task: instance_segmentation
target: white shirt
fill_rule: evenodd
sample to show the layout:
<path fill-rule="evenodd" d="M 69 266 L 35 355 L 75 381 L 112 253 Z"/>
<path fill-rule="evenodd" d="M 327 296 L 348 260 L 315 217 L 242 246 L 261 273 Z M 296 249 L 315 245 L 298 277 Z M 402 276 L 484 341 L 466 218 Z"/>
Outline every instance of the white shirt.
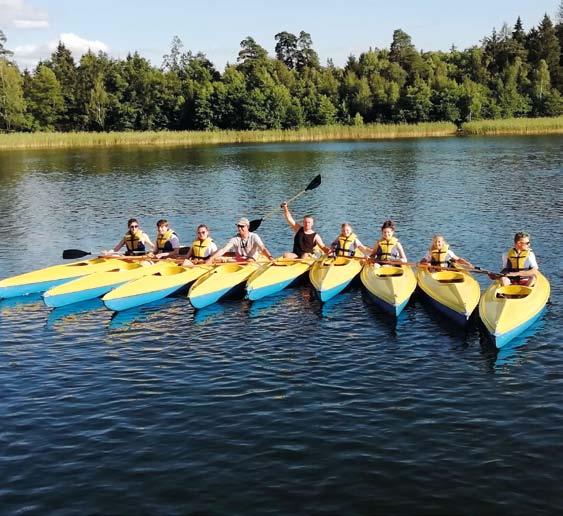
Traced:
<path fill-rule="evenodd" d="M 234 251 L 238 257 L 244 258 L 248 258 L 256 260 L 260 255 L 264 245 L 260 237 L 256 234 L 251 232 L 247 239 L 243 239 L 239 236 L 236 236 L 230 239 L 227 245 L 227 251 Z"/>

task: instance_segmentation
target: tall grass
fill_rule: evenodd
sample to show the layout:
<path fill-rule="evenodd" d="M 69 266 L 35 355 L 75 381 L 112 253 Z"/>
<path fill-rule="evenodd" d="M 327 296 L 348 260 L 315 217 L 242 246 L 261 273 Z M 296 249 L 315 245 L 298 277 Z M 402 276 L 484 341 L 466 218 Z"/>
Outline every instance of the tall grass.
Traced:
<path fill-rule="evenodd" d="M 462 133 L 469 135 L 515 135 L 538 134 L 563 134 L 563 116 L 558 117 L 542 118 L 518 118 L 491 120 L 485 120 L 470 122 L 463 124 Z"/>
<path fill-rule="evenodd" d="M 165 131 L 92 133 L 88 132 L 62 133 L 22 133 L 0 134 L 0 150 L 17 149 L 32 149 L 122 146 L 186 146 L 208 144 L 237 143 L 306 142 L 333 140 L 364 140 L 394 138 L 429 137 L 451 136 L 456 134 L 455 124 L 445 122 L 406 124 L 368 124 L 360 126 L 323 126 L 293 130 L 234 131 L 230 130 L 202 131 L 183 131 L 173 132 Z"/>

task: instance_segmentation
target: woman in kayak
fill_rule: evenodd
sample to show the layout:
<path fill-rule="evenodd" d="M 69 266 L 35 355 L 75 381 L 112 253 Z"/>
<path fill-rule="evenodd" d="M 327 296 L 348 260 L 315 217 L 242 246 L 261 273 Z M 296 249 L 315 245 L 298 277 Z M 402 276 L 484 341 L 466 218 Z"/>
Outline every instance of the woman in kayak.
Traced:
<path fill-rule="evenodd" d="M 401 243 L 399 241 L 394 235 L 396 229 L 394 224 L 391 220 L 387 220 L 382 224 L 381 231 L 381 238 L 375 243 L 373 252 L 371 253 L 370 258 L 374 260 L 375 264 L 378 265 L 391 261 L 407 262 L 407 258 Z"/>
<path fill-rule="evenodd" d="M 433 236 L 432 241 L 427 253 L 420 261 L 421 264 L 429 264 L 432 266 L 439 268 L 446 268 L 452 266 L 453 263 L 458 263 L 470 267 L 474 267 L 471 263 L 455 254 L 450 247 L 443 235 L 438 234 Z"/>
<path fill-rule="evenodd" d="M 192 243 L 185 260 L 183 264 L 184 265 L 196 264 L 201 263 L 212 254 L 217 251 L 217 247 L 215 243 L 211 238 L 209 234 L 209 230 L 208 226 L 204 224 L 200 224 L 197 228 L 196 233 L 196 237 Z"/>
<path fill-rule="evenodd" d="M 330 250 L 335 256 L 345 256 L 350 257 L 355 255 L 357 248 L 366 255 L 368 255 L 373 251 L 369 248 L 364 246 L 353 231 L 352 226 L 348 223 L 342 223 L 341 230 L 339 236 L 332 242 Z"/>
<path fill-rule="evenodd" d="M 144 254 L 154 246 L 147 234 L 141 230 L 138 220 L 135 218 L 128 219 L 128 230 L 121 240 L 113 249 L 114 252 L 118 252 L 124 245 L 126 248 L 125 256 L 127 256 Z"/>

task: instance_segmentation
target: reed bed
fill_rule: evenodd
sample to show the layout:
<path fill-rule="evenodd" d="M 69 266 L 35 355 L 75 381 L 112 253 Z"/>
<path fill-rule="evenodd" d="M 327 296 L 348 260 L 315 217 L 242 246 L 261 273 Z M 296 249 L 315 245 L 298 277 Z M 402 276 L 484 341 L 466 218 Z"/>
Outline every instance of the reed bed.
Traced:
<path fill-rule="evenodd" d="M 538 118 L 518 118 L 491 120 L 483 120 L 465 123 L 462 129 L 462 134 L 473 135 L 521 135 L 544 134 L 563 134 L 563 116 L 558 117 Z"/>
<path fill-rule="evenodd" d="M 187 146 L 211 144 L 245 143 L 296 142 L 307 142 L 337 140 L 365 140 L 395 138 L 434 137 L 452 136 L 456 134 L 455 124 L 445 122 L 406 124 L 368 124 L 360 126 L 323 126 L 291 130 L 238 131 L 228 130 L 205 131 L 111 132 L 104 133 L 86 132 L 62 133 L 20 133 L 0 134 L 0 150 L 17 149 L 36 149 L 90 147 L 134 146 Z"/>

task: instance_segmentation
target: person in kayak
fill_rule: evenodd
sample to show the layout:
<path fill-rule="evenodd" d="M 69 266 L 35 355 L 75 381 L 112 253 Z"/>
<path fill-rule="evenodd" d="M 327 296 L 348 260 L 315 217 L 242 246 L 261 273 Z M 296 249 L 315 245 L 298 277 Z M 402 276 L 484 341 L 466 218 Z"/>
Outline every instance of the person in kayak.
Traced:
<path fill-rule="evenodd" d="M 539 269 L 535 255 L 530 246 L 530 235 L 525 232 L 517 232 L 514 237 L 514 246 L 502 255 L 502 267 L 500 281 L 505 286 L 512 284 L 525 285 L 529 286 L 535 281 L 536 273 Z M 498 279 L 494 277 L 490 279 Z"/>
<path fill-rule="evenodd" d="M 217 246 L 210 236 L 208 226 L 204 224 L 200 224 L 196 230 L 196 237 L 192 243 L 185 260 L 183 264 L 184 265 L 203 263 L 205 259 L 217 251 Z"/>
<path fill-rule="evenodd" d="M 348 223 L 343 223 L 341 226 L 341 230 L 339 235 L 332 243 L 330 249 L 330 253 L 336 256 L 344 256 L 348 257 L 355 256 L 356 249 L 358 249 L 367 256 L 373 251 L 369 248 L 364 246 L 353 231 L 352 226 Z"/>
<path fill-rule="evenodd" d="M 153 247 L 152 251 L 149 255 L 156 258 L 167 258 L 165 257 L 173 258 L 179 255 L 180 242 L 177 235 L 169 226 L 167 219 L 162 219 L 157 222 L 157 233 L 156 242 Z"/>
<path fill-rule="evenodd" d="M 250 232 L 249 227 L 249 220 L 246 218 L 241 218 L 236 225 L 237 229 L 237 236 L 230 239 L 226 245 L 205 259 L 204 263 L 208 264 L 218 259 L 228 252 L 235 252 L 235 261 L 256 261 L 262 253 L 272 262 L 273 258 L 261 239 L 256 233 Z"/>
<path fill-rule="evenodd" d="M 429 264 L 431 270 L 433 267 L 440 268 L 444 268 L 451 267 L 455 263 L 469 267 L 474 267 L 471 263 L 463 258 L 457 256 L 452 250 L 443 235 L 438 234 L 433 236 L 431 244 L 425 256 L 420 260 L 420 264 Z"/>
<path fill-rule="evenodd" d="M 126 248 L 125 256 L 143 255 L 147 250 L 153 248 L 154 246 L 147 234 L 141 230 L 138 220 L 135 218 L 130 218 L 127 224 L 128 230 L 118 244 L 113 249 L 114 252 L 118 252 L 124 245 Z"/>
<path fill-rule="evenodd" d="M 369 257 L 374 260 L 376 266 L 385 262 L 392 261 L 400 261 L 405 263 L 408 261 L 402 245 L 394 235 L 396 228 L 392 220 L 385 220 L 381 227 L 381 238 L 375 243 L 373 251 Z"/>
<path fill-rule="evenodd" d="M 312 256 L 315 247 L 318 247 L 326 253 L 330 253 L 330 248 L 326 247 L 320 235 L 314 231 L 313 227 L 314 221 L 312 215 L 304 215 L 302 224 L 297 223 L 289 210 L 287 203 L 285 202 L 281 205 L 285 219 L 294 232 L 294 240 L 292 252 L 287 252 L 283 254 L 284 258 L 292 259 L 299 258 L 307 258 Z"/>

